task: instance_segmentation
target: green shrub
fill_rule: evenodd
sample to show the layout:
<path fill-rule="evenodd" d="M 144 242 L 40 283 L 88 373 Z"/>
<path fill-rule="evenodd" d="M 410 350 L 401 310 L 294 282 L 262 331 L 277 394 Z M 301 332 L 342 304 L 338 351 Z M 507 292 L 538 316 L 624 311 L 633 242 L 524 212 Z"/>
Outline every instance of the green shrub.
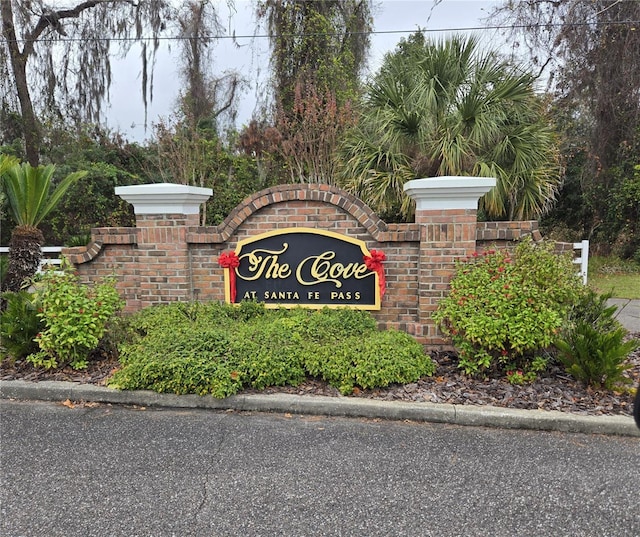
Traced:
<path fill-rule="evenodd" d="M 515 385 L 521 385 L 535 381 L 540 373 L 546 370 L 551 356 L 547 353 L 547 356 L 543 356 L 537 355 L 530 360 L 527 360 L 524 366 L 517 363 L 507 363 L 503 366 L 506 373 L 506 377 L 509 383 Z"/>
<path fill-rule="evenodd" d="M 474 254 L 471 259 L 458 263 L 457 270 L 451 281 L 451 292 L 439 304 L 434 319 L 445 334 L 450 335 L 459 355 L 459 365 L 468 374 L 479 374 L 491 368 L 505 371 L 515 366 L 528 372 L 532 371 L 532 361 L 539 350 L 549 347 L 553 342 L 566 317 L 568 307 L 585 292 L 569 256 L 555 255 L 552 244 L 535 244 L 529 239 L 518 244 L 513 252 L 505 250 L 491 250 L 482 255 Z"/>
<path fill-rule="evenodd" d="M 157 333 L 163 331 L 171 332 L 172 327 L 200 323 L 203 327 L 230 324 L 237 318 L 238 312 L 233 310 L 237 309 L 220 303 L 177 302 L 169 305 L 159 305 L 147 307 L 128 318 L 128 324 L 133 336 L 144 336 L 150 333 Z"/>
<path fill-rule="evenodd" d="M 339 339 L 351 337 L 361 337 L 377 332 L 377 325 L 375 319 L 369 314 L 359 310 L 343 308 L 339 309 L 324 308 L 320 310 L 291 310 L 293 314 L 300 313 L 301 319 L 301 325 L 299 329 L 306 338 L 318 344 L 332 345 Z"/>
<path fill-rule="evenodd" d="M 130 321 L 133 334 L 131 340 L 121 346 L 122 369 L 114 374 L 110 381 L 111 386 L 123 389 L 147 389 L 180 393 L 211 394 L 219 398 L 231 395 L 246 386 L 260 389 L 275 385 L 297 385 L 310 375 L 325 379 L 344 393 L 350 393 L 356 385 L 367 389 L 396 382 L 408 382 L 433 373 L 434 364 L 415 340 L 406 334 L 398 332 L 379 332 L 372 316 L 366 312 L 344 309 L 311 310 L 300 308 L 288 310 L 266 310 L 263 305 L 247 302 L 237 306 L 221 304 L 175 304 L 148 308 L 135 315 Z"/>
<path fill-rule="evenodd" d="M 354 336 L 335 341 L 330 345 L 319 345 L 307 353 L 305 364 L 310 375 L 319 377 L 338 389 L 345 395 L 351 393 L 355 386 L 367 389 L 387 386 L 394 383 L 405 383 L 414 381 L 423 376 L 431 376 L 435 371 L 435 364 L 424 352 L 421 345 L 407 333 L 390 330 L 385 332 L 373 331 L 365 336 Z"/>
<path fill-rule="evenodd" d="M 577 379 L 595 387 L 611 390 L 618 384 L 632 382 L 622 374 L 632 366 L 626 361 L 629 354 L 638 347 L 638 342 L 634 340 L 624 342 L 625 328 L 619 328 L 603 332 L 594 327 L 591 323 L 580 320 L 570 331 L 565 339 L 556 341 L 556 345 L 559 351 L 558 357 L 568 372 Z"/>
<path fill-rule="evenodd" d="M 576 303 L 569 309 L 566 323 L 565 330 L 570 330 L 572 324 L 581 321 L 585 322 L 589 324 L 599 331 L 603 332 L 615 330 L 621 328 L 621 324 L 617 321 L 615 317 L 617 310 L 617 305 L 608 305 L 607 301 L 612 297 L 612 293 L 599 294 L 592 290 L 587 288 L 578 299 Z"/>
<path fill-rule="evenodd" d="M 68 363 L 75 369 L 86 368 L 89 353 L 96 348 L 107 331 L 108 325 L 124 304 L 117 292 L 114 279 L 106 279 L 92 288 L 82 285 L 75 274 L 68 270 L 45 272 L 38 284 L 38 297 L 41 303 L 41 311 L 38 315 L 44 324 L 44 329 L 35 337 L 41 351 L 27 357 L 34 365 L 52 368 Z"/>
<path fill-rule="evenodd" d="M 115 372 L 109 381 L 109 386 L 120 389 L 147 389 L 161 393 L 189 394 L 187 393 L 202 395 L 209 394 L 220 398 L 235 394 L 242 388 L 242 381 L 237 371 L 226 360 L 215 360 L 204 354 L 197 356 L 181 356 L 175 355 L 159 356 L 154 359 L 138 360 L 130 360 L 125 367 Z"/>
<path fill-rule="evenodd" d="M 8 255 L 0 255 L 0 282 L 4 281 L 5 276 L 8 268 Z"/>
<path fill-rule="evenodd" d="M 555 345 L 558 350 L 558 358 L 569 374 L 582 381 L 597 388 L 613 389 L 617 384 L 626 384 L 631 381 L 622 373 L 631 367 L 627 360 L 629 354 L 638 347 L 638 342 L 634 340 L 624 342 L 626 331 L 615 318 L 617 306 L 607 306 L 607 300 L 611 298 L 611 294 L 600 295 L 589 289 L 570 311 L 565 325 Z"/>
<path fill-rule="evenodd" d="M 7 355 L 13 360 L 22 359 L 38 351 L 39 347 L 35 339 L 38 334 L 44 327 L 44 323 L 38 316 L 39 303 L 35 295 L 26 291 L 7 292 L 2 295 L 6 308 L 0 315 L 0 342 Z"/>
<path fill-rule="evenodd" d="M 301 339 L 292 327 L 288 319 L 271 319 L 271 314 L 261 322 L 248 324 L 241 327 L 231 345 L 230 351 L 238 365 L 244 384 L 260 389 L 270 386 L 283 385 L 298 385 L 307 377 L 303 368 L 304 349 Z"/>
<path fill-rule="evenodd" d="M 120 348 L 120 360 L 124 367 L 115 373 L 109 382 L 113 387 L 139 389 L 148 389 L 159 392 L 208 394 L 212 393 L 220 398 L 237 392 L 241 384 L 235 365 L 228 355 L 230 340 L 228 333 L 219 327 L 210 325 L 184 315 L 183 305 L 177 304 L 171 307 L 156 306 L 144 310 L 134 317 L 131 324 L 135 325 L 138 320 L 145 320 L 146 333 L 134 335 L 131 341 L 122 344 Z M 148 322 L 153 317 L 155 322 Z"/>
<path fill-rule="evenodd" d="M 223 311 L 227 312 L 229 318 L 240 321 L 248 321 L 252 319 L 262 317 L 267 311 L 263 303 L 252 301 L 243 301 L 237 306 L 227 306 L 229 305 L 222 306 Z"/>

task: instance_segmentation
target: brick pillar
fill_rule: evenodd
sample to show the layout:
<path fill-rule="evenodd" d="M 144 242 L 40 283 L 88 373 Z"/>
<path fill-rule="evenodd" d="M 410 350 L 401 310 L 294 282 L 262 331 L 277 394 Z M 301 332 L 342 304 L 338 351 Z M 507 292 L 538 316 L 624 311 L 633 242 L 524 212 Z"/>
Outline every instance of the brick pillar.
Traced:
<path fill-rule="evenodd" d="M 472 255 L 476 248 L 477 207 L 479 198 L 495 186 L 496 180 L 492 178 L 466 177 L 439 177 L 414 180 L 405 184 L 405 192 L 416 201 L 416 222 L 420 227 L 419 284 L 419 315 L 425 339 L 429 346 L 445 346 L 448 342 L 436 328 L 431 316 L 436 309 L 439 302 L 448 292 L 449 281 L 455 269 L 455 260 Z"/>
<path fill-rule="evenodd" d="M 193 299 L 190 254 L 186 238 L 188 228 L 199 225 L 199 206 L 212 195 L 212 189 L 165 183 L 119 187 L 115 189 L 116 194 L 134 205 L 137 233 L 137 245 L 135 252 L 137 263 L 135 282 L 137 289 L 132 293 L 127 293 L 130 298 L 126 301 L 128 309 L 137 309 L 158 303 Z"/>

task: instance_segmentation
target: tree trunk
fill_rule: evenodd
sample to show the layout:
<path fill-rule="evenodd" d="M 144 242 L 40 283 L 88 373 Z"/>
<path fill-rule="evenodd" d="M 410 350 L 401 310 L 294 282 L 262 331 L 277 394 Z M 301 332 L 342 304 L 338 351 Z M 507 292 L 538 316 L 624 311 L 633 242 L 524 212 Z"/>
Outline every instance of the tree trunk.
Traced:
<path fill-rule="evenodd" d="M 41 247 L 44 241 L 44 238 L 41 231 L 35 227 L 31 226 L 17 226 L 12 233 L 10 244 L 9 258 L 9 262 L 6 275 L 2 285 L 2 290 L 16 292 L 20 290 L 25 281 L 32 277 L 38 269 L 41 258 Z"/>
<path fill-rule="evenodd" d="M 28 55 L 20 51 L 13 21 L 13 12 L 10 0 L 2 0 L 0 14 L 2 21 L 3 36 L 8 48 L 15 85 L 21 108 L 23 132 L 25 141 L 25 149 L 28 162 L 34 167 L 39 164 L 40 130 L 34 112 L 26 74 L 26 66 Z"/>

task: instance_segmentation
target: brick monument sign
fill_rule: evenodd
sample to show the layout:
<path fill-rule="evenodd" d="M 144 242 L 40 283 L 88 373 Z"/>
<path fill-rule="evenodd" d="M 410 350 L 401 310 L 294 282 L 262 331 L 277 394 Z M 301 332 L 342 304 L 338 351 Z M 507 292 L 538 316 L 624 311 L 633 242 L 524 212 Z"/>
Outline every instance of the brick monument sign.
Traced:
<path fill-rule="evenodd" d="M 495 179 L 471 177 L 441 177 L 409 181 L 404 189 L 416 202 L 415 224 L 386 224 L 358 198 L 334 186 L 301 184 L 275 186 L 248 197 L 218 226 L 199 226 L 200 205 L 211 196 L 211 189 L 172 184 L 151 184 L 115 188 L 118 195 L 133 205 L 137 224 L 132 228 L 94 228 L 89 246 L 63 249 L 62 254 L 75 266 L 83 282 L 90 283 L 102 277 L 116 275 L 118 290 L 126 301 L 126 311 L 134 311 L 150 305 L 178 301 L 237 301 L 250 298 L 272 305 L 323 307 L 349 306 L 370 309 L 381 327 L 404 330 L 432 349 L 449 345 L 436 328 L 430 316 L 446 293 L 456 261 L 490 245 L 503 245 L 527 235 L 538 235 L 536 222 L 477 222 L 477 200 L 495 185 Z"/>

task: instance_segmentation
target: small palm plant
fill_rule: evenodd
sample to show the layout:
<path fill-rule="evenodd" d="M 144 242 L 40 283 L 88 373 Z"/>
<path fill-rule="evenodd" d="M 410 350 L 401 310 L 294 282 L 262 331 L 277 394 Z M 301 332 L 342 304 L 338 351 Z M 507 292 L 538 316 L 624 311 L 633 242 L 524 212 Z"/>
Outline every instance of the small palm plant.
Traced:
<path fill-rule="evenodd" d="M 0 154 L 0 178 L 5 171 L 11 166 L 18 162 L 16 158 L 8 155 Z M 4 202 L 6 197 L 3 190 L 0 188 L 0 216 L 3 220 L 5 216 L 4 211 Z"/>
<path fill-rule="evenodd" d="M 625 341 L 626 331 L 615 318 L 617 307 L 607 305 L 612 293 L 602 295 L 587 289 L 570 312 L 566 327 L 560 337 L 555 343 L 558 350 L 558 359 L 572 376 L 598 389 L 614 390 L 617 385 L 631 383 L 630 379 L 623 374 L 632 367 L 628 357 L 640 344 L 637 340 Z"/>
<path fill-rule="evenodd" d="M 597 329 L 590 323 L 580 319 L 565 340 L 556 341 L 556 346 L 559 351 L 558 358 L 572 376 L 598 389 L 602 388 L 613 390 L 619 384 L 627 384 L 632 381 L 622 373 L 631 368 L 632 364 L 628 362 L 628 355 L 638 347 L 638 342 L 634 340 L 624 341 L 625 329 L 621 327 L 613 330 L 603 332 Z"/>
<path fill-rule="evenodd" d="M 41 259 L 41 247 L 44 241 L 42 233 L 37 227 L 56 205 L 67 191 L 76 181 L 85 176 L 87 172 L 75 172 L 68 175 L 54 188 L 52 179 L 55 169 L 53 165 L 33 167 L 28 163 L 19 164 L 14 162 L 5 163 L 8 157 L 4 157 L 0 166 L 3 192 L 6 196 L 10 210 L 16 224 L 11 234 L 8 269 L 2 285 L 3 291 L 19 291 L 25 281 L 36 273 Z"/>

